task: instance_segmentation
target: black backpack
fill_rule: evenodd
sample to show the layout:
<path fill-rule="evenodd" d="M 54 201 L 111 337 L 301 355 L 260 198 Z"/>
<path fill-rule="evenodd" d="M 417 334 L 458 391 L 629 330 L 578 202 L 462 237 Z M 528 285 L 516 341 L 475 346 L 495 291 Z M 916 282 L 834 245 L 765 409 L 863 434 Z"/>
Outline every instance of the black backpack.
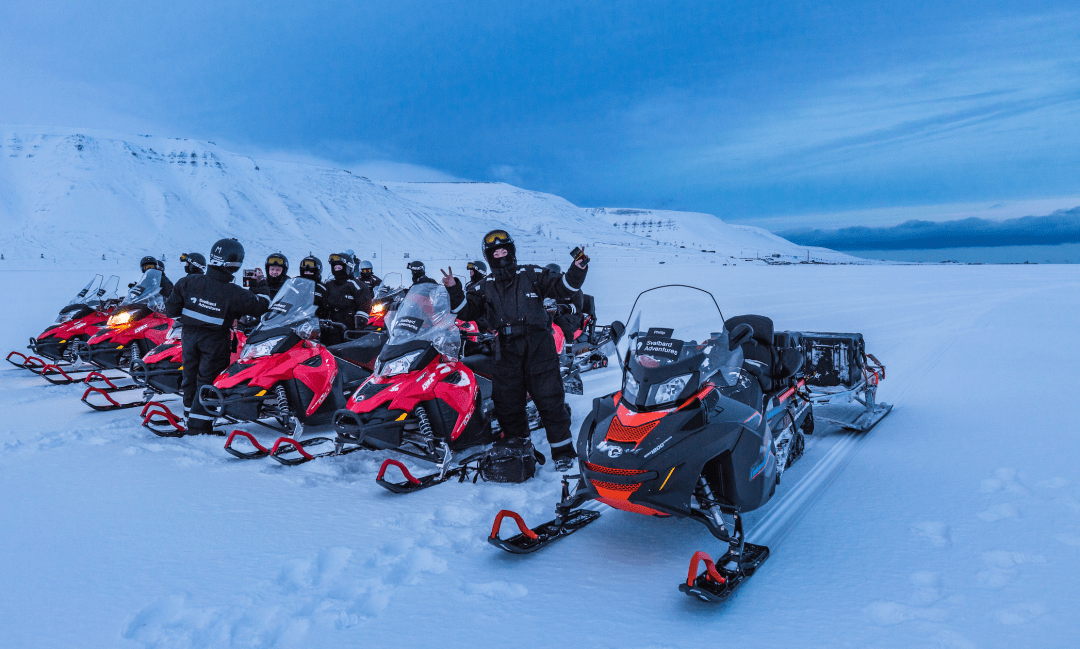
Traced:
<path fill-rule="evenodd" d="M 535 450 L 529 438 L 502 438 L 481 458 L 479 463 L 480 475 L 485 481 L 505 483 L 523 483 L 534 476 L 537 464 L 543 465 L 545 461 L 544 455 Z"/>

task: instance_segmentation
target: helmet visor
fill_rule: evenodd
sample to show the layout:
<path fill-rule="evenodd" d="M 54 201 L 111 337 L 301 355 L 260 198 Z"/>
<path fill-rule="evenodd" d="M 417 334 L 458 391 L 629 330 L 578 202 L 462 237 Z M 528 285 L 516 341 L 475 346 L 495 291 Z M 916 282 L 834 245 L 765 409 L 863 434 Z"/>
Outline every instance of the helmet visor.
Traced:
<path fill-rule="evenodd" d="M 484 243 L 488 246 L 505 245 L 512 243 L 512 239 L 507 232 L 500 230 L 496 230 L 487 234 L 484 239 Z"/>
<path fill-rule="evenodd" d="M 287 263 L 285 259 L 282 255 L 275 254 L 268 257 L 266 261 L 266 266 L 275 266 L 286 267 Z"/>

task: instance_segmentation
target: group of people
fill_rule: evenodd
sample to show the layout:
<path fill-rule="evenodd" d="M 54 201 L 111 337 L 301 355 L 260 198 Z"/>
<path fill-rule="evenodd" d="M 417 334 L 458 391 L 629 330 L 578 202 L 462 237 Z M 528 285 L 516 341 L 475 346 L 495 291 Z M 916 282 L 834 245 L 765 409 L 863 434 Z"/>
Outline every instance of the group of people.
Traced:
<path fill-rule="evenodd" d="M 565 274 L 555 264 L 547 267 L 518 264 L 514 239 L 504 229 L 487 233 L 481 243 L 485 260 L 468 263 L 469 281 L 463 286 L 450 269 L 441 272 L 457 319 L 474 321 L 499 335 L 492 398 L 503 437 L 496 441 L 496 452 L 533 454 L 526 411 L 527 399 L 531 397 L 544 425 L 557 470 L 570 470 L 576 458 L 552 326 L 552 318 L 543 302 L 549 297 L 569 307 L 569 313 L 579 311 L 589 258 L 581 251 Z M 245 249 L 236 239 L 221 239 L 213 245 L 208 263 L 201 253 L 185 253 L 181 258 L 187 274 L 173 285 L 165 276 L 163 262 L 148 256 L 139 263 L 144 272 L 153 268 L 162 271 L 162 294 L 166 301 L 166 314 L 182 324 L 183 371 L 182 390 L 189 433 L 211 433 L 214 419 L 196 399 L 200 386 L 209 384 L 228 367 L 232 346 L 230 331 L 235 320 L 248 316 L 259 317 L 268 310 L 273 296 L 289 278 L 289 261 L 281 252 L 268 255 L 261 274 L 245 279 L 246 289 L 235 283 L 235 273 L 244 265 Z M 329 255 L 330 276 L 324 280 L 322 260 L 310 255 L 300 262 L 299 276 L 314 281 L 318 317 L 341 324 L 343 329 L 357 329 L 366 324 L 375 288 L 381 284 L 369 261 L 357 261 L 351 251 Z M 438 283 L 427 275 L 422 261 L 408 263 L 413 285 Z"/>

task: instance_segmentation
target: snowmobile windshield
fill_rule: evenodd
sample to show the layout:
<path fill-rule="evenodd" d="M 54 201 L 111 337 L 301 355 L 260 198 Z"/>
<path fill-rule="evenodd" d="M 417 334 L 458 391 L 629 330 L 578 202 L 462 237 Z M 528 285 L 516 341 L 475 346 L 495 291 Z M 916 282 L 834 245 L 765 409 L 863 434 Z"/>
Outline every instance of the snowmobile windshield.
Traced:
<path fill-rule="evenodd" d="M 741 347 L 729 350 L 729 338 L 720 309 L 710 293 L 694 287 L 675 285 L 651 289 L 639 295 L 629 318 L 630 324 L 619 348 L 626 365 L 624 391 L 637 396 L 640 387 L 640 405 L 661 405 L 676 401 L 679 395 L 694 390 L 706 380 L 725 387 L 737 383 L 744 358 Z M 641 379 L 646 374 L 654 375 L 646 387 Z M 648 386 L 649 395 L 643 394 Z"/>
<path fill-rule="evenodd" d="M 374 298 L 379 299 L 387 297 L 402 290 L 402 274 L 396 273 L 389 273 L 383 278 L 381 283 L 376 288 L 374 292 Z"/>
<path fill-rule="evenodd" d="M 93 277 L 86 285 L 83 289 L 78 292 L 67 305 L 84 305 L 92 306 L 100 301 L 99 288 L 100 290 L 103 280 L 103 276 L 99 274 Z"/>
<path fill-rule="evenodd" d="M 315 282 L 307 278 L 294 277 L 286 281 L 275 295 L 267 313 L 263 315 L 259 324 L 252 333 L 252 337 L 273 329 L 290 329 L 296 332 L 301 338 L 310 340 L 317 337 L 320 330 L 319 321 L 316 315 L 317 308 L 315 304 Z"/>
<path fill-rule="evenodd" d="M 460 333 L 456 323 L 456 317 L 451 311 L 449 296 L 445 288 L 440 284 L 416 284 L 408 291 L 393 320 L 386 346 L 391 347 L 415 341 L 429 341 L 436 351 L 453 360 L 458 360 L 460 345 Z"/>
<path fill-rule="evenodd" d="M 121 303 L 120 307 L 131 306 L 144 306 L 156 312 L 163 313 L 165 309 L 165 303 L 161 293 L 161 284 L 162 272 L 156 269 L 150 269 L 145 272 L 137 284 L 129 290 L 127 295 Z"/>

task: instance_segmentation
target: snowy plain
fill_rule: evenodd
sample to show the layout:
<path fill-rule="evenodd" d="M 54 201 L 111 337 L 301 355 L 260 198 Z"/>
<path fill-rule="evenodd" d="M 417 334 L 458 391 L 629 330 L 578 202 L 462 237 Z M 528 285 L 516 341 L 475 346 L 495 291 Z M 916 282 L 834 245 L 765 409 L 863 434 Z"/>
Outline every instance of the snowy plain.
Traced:
<path fill-rule="evenodd" d="M 722 550 L 701 526 L 687 521 L 653 519 L 607 509 L 594 525 L 532 556 L 508 556 L 484 542 L 495 512 L 511 507 L 533 524 L 551 517 L 559 483 L 550 468 L 525 486 L 450 483 L 406 497 L 389 494 L 373 482 L 383 453 L 359 453 L 288 469 L 268 461 L 237 461 L 223 451 L 220 438 L 162 440 L 139 427 L 134 412 L 94 413 L 80 403 L 76 386 L 52 386 L 17 368 L 0 369 L 0 548 L 0 647 L 400 647 L 562 644 L 619 649 L 716 646 L 959 647 L 1076 646 L 1080 600 L 1080 477 L 1073 374 L 1080 352 L 1069 340 L 1080 325 L 1080 271 L 1071 266 L 730 266 L 613 259 L 595 261 L 585 289 L 596 295 L 601 320 L 624 319 L 638 290 L 674 281 L 713 291 L 726 315 L 760 312 L 782 329 L 863 332 L 870 350 L 889 367 L 878 398 L 895 405 L 894 412 L 866 436 L 820 428 L 768 508 L 749 517 L 749 540 L 771 545 L 773 557 L 727 606 L 708 606 L 677 592 L 692 552 Z M 18 350 L 44 326 L 94 267 L 0 269 L 9 315 L 0 324 L 0 346 Z M 616 389 L 618 374 L 610 370 L 585 374 L 586 396 L 570 398 L 576 427 L 593 397 Z"/>

